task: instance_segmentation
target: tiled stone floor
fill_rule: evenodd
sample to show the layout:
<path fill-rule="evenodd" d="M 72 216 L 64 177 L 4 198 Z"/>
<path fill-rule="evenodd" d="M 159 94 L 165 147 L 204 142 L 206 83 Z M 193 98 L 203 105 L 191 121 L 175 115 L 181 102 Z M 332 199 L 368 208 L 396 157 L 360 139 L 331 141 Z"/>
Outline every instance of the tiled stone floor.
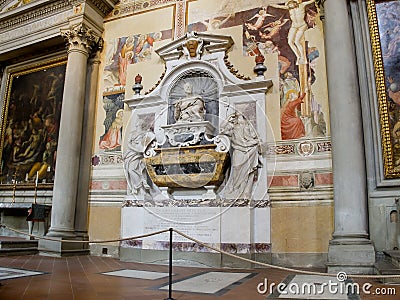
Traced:
<path fill-rule="evenodd" d="M 10 279 L 1 280 L 0 293 L 0 300 L 15 300 L 19 299 L 34 300 L 72 300 L 105 300 L 136 299 L 161 300 L 168 297 L 167 289 L 159 289 L 168 284 L 168 277 L 160 277 L 168 272 L 168 266 L 123 262 L 113 258 L 86 256 L 59 258 L 32 255 L 24 256 L 0 257 L 0 266 L 4 277 L 7 268 L 40 272 L 44 274 Z M 268 284 L 273 283 L 278 284 L 288 279 L 294 280 L 294 275 L 285 271 L 259 268 L 250 270 L 197 268 L 177 266 L 173 269 L 173 280 L 178 284 L 182 285 L 181 290 L 190 290 L 190 286 L 196 287 L 196 293 L 184 291 L 174 291 L 172 295 L 174 299 L 185 300 L 203 299 L 207 300 L 220 299 L 241 300 L 248 299 L 253 300 L 266 299 L 269 293 L 261 294 L 257 291 L 257 287 L 267 279 Z M 360 294 L 360 299 L 372 300 L 377 299 L 400 299 L 400 286 L 392 285 L 383 285 L 375 280 L 358 280 L 354 280 L 361 285 L 368 282 L 372 285 L 370 289 L 371 295 Z M 373 295 L 377 288 L 390 288 L 395 289 L 397 295 L 387 295 L 383 296 Z M 308 299 L 310 298 L 287 296 L 278 293 L 276 298 L 268 297 L 268 299 Z M 307 277 L 298 277 L 303 281 L 308 281 Z M 321 281 L 318 277 L 311 280 Z M 342 296 L 336 299 L 347 298 Z M 193 281 L 196 277 L 199 281 Z M 113 274 L 107 272 L 118 272 Z"/>

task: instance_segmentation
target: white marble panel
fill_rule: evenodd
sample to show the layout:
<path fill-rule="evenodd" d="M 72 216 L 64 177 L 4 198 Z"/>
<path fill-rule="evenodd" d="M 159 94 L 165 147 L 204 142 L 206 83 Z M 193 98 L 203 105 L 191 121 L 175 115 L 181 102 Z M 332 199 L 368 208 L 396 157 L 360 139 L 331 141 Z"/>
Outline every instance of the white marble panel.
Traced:
<path fill-rule="evenodd" d="M 31 271 L 20 269 L 6 268 L 0 267 L 0 280 L 13 279 L 22 277 L 38 275 L 44 274 L 46 273 L 40 272 Z"/>
<path fill-rule="evenodd" d="M 123 269 L 125 270 L 120 270 L 116 271 L 101 273 L 105 275 L 106 275 L 122 277 L 131 278 L 141 279 L 154 280 L 166 277 L 170 274 L 166 273 L 160 272 L 155 272 L 140 270 L 135 270 Z"/>
<path fill-rule="evenodd" d="M 270 243 L 271 241 L 271 211 L 270 207 L 266 207 L 264 208 L 256 208 L 252 210 L 253 220 L 253 243 Z"/>
<path fill-rule="evenodd" d="M 227 207 L 221 214 L 221 243 L 240 243 L 251 244 L 251 221 L 250 208 L 246 207 Z"/>
<path fill-rule="evenodd" d="M 172 287 L 174 292 L 175 291 L 190 292 L 195 293 L 214 294 L 242 279 L 252 274 L 250 273 L 239 273 L 217 272 L 207 272 L 207 273 L 184 280 L 177 282 L 173 283 Z M 162 290 L 167 290 L 169 286 L 165 286 L 160 288 Z"/>
<path fill-rule="evenodd" d="M 125 207 L 121 209 L 121 237 L 123 238 L 141 235 L 144 234 L 144 216 L 142 207 Z"/>
<path fill-rule="evenodd" d="M 151 208 L 143 208 L 144 226 L 144 232 L 147 233 L 172 228 L 176 229 L 194 238 L 207 243 L 220 243 L 220 208 L 216 207 L 153 207 Z M 161 235 L 150 237 L 145 240 L 169 241 L 169 232 Z M 174 233 L 174 242 L 189 241 L 175 233 Z M 126 224 L 126 226 L 134 226 L 135 220 L 132 218 L 126 221 L 130 222 L 130 225 Z"/>

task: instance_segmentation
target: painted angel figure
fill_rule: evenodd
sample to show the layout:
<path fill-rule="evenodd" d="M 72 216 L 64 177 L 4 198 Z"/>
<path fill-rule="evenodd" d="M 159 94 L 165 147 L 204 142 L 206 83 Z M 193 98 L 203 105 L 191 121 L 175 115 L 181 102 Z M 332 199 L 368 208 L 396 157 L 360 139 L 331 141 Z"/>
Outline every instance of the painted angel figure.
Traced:
<path fill-rule="evenodd" d="M 254 19 L 256 19 L 256 21 L 254 24 L 246 22 L 245 25 L 249 30 L 258 30 L 261 28 L 266 17 L 270 16 L 274 16 L 272 15 L 267 13 L 265 9 L 261 9 L 260 11 L 247 21 L 250 21 Z"/>
<path fill-rule="evenodd" d="M 271 39 L 276 35 L 278 34 L 281 28 L 282 27 L 290 20 L 288 19 L 284 19 L 280 18 L 280 19 L 270 23 L 262 27 L 264 32 L 265 33 L 261 32 L 259 33 L 260 37 L 266 39 Z"/>

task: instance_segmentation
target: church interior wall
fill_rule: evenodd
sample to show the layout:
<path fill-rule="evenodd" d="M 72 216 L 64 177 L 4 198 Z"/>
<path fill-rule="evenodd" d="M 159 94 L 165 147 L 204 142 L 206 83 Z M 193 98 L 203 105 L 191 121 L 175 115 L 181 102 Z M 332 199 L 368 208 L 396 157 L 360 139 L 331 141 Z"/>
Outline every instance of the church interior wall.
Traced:
<path fill-rule="evenodd" d="M 296 266 L 302 263 L 296 258 L 296 254 L 305 253 L 319 265 L 326 259 L 327 246 L 332 233 L 333 223 L 332 176 L 330 152 L 328 104 L 322 23 L 315 15 L 305 35 L 310 48 L 315 51 L 312 56 L 313 80 L 311 87 L 314 97 L 319 100 L 314 103 L 317 108 L 325 117 L 325 129 L 316 136 L 311 135 L 295 139 L 282 140 L 280 126 L 282 82 L 284 77 L 280 70 L 279 54 L 265 52 L 267 70 L 264 77 L 273 79 L 273 86 L 266 96 L 266 117 L 270 125 L 267 129 L 268 155 L 268 170 L 271 175 L 268 184 L 271 201 L 271 250 L 275 255 L 277 262 L 288 262 Z M 161 79 L 164 69 L 164 64 L 154 50 L 171 41 L 175 23 L 176 13 L 174 4 L 162 4 L 158 7 L 149 8 L 123 14 L 123 7 L 127 12 L 130 4 L 119 4 L 105 21 L 104 46 L 100 68 L 96 130 L 92 172 L 90 206 L 99 210 L 106 211 L 109 207 L 99 207 L 106 203 L 116 209 L 120 206 L 127 188 L 121 163 L 126 135 L 125 131 L 131 121 L 130 111 L 125 106 L 122 129 L 122 147 L 115 149 L 100 149 L 99 142 L 105 131 L 104 122 L 108 117 L 103 106 L 105 97 L 119 102 L 132 97 L 134 93 L 132 88 L 136 74 L 143 76 L 143 92 L 151 91 Z M 210 33 L 232 36 L 234 45 L 228 54 L 229 61 L 241 75 L 254 78 L 254 57 L 246 49 L 246 24 L 247 20 L 265 7 L 278 1 L 239 2 L 225 1 L 219 2 L 204 0 L 200 1 L 189 1 L 186 5 L 186 16 L 189 29 Z M 109 71 L 112 55 L 118 54 L 117 43 L 132 37 L 136 47 L 141 35 L 147 35 L 153 43 L 145 57 L 135 56 L 127 66 L 122 79 L 125 85 L 118 81 L 118 74 Z M 318 216 L 311 218 L 315 223 L 300 227 L 301 220 L 309 215 Z M 284 16 L 284 11 L 274 10 L 274 17 L 269 17 L 264 24 Z M 288 36 L 275 36 L 276 40 L 284 43 Z M 293 70 L 297 69 L 292 53 L 290 65 Z M 88 227 L 96 225 L 91 221 L 95 216 L 91 213 Z M 260 49 L 265 41 L 256 36 Z M 106 234 L 99 233 L 101 238 L 108 238 Z M 301 237 L 302 243 L 296 241 L 296 237 Z M 285 53 L 290 52 L 286 44 Z M 154 23 L 154 19 L 163 20 Z M 284 238 L 287 233 L 290 238 Z M 226 19 L 225 24 L 220 24 Z"/>
<path fill-rule="evenodd" d="M 268 244 L 268 250 L 260 255 L 260 259 L 280 264 L 299 266 L 322 266 L 327 258 L 328 245 L 334 229 L 334 208 L 328 89 L 327 85 L 323 26 L 317 6 L 313 4 L 307 6 L 305 17 L 307 28 L 304 34 L 306 64 L 298 63 L 296 55 L 288 44 L 288 33 L 291 22 L 288 11 L 272 6 L 286 2 L 279 0 L 236 1 L 186 0 L 181 7 L 173 0 L 167 1 L 122 1 L 103 19 L 99 14 L 94 1 L 73 6 L 65 1 L 33 1 L 28 5 L 7 9 L 14 1 L 3 1 L 0 7 L 0 62 L 3 73 L 1 84 L 2 106 L 4 106 L 7 77 L 13 70 L 28 68 L 34 64 L 66 55 L 60 29 L 79 22 L 92 25 L 97 33 L 102 32 L 104 43 L 100 58 L 93 142 L 89 202 L 88 227 L 90 238 L 96 240 L 119 238 L 123 232 L 140 234 L 139 228 L 131 232 L 124 227 L 123 219 L 128 187 L 123 166 L 123 153 L 127 146 L 127 131 L 133 121 L 132 112 L 123 101 L 134 97 L 133 85 L 138 74 L 142 76 L 143 94 L 153 92 L 162 80 L 166 70 L 164 60 L 154 51 L 174 41 L 174 36 L 182 29 L 232 37 L 234 44 L 227 54 L 226 68 L 237 77 L 254 79 L 255 54 L 264 54 L 267 70 L 263 75 L 274 83 L 265 95 L 266 141 L 266 153 L 268 179 L 264 182 L 269 198 L 268 213 L 261 210 L 246 211 L 241 221 L 249 223 L 249 245 L 254 238 Z M 368 1 L 350 1 L 356 45 L 358 71 L 363 118 L 368 185 L 369 224 L 370 236 L 378 252 L 399 247 L 397 222 L 391 212 L 398 210 L 400 178 L 385 178 L 385 164 L 379 113 L 377 83 L 375 78 L 367 9 Z M 133 245 L 130 250 L 117 243 L 91 245 L 91 253 L 147 262 L 158 260 L 166 253 L 151 246 Z M 0 205 L 8 205 L 13 201 L 24 204 L 31 203 L 35 193 L 33 180 L 27 189 L 17 189 L 16 195 L 10 182 L 5 188 L 0 184 Z M 292 93 L 307 91 L 306 105 L 294 110 L 297 128 L 286 130 L 282 127 L 282 116 Z M 194 253 L 182 251 L 180 258 L 218 265 L 224 259 L 212 253 Z M 10 216 L 10 212 L 0 206 L 2 221 L 24 230 L 24 215 Z M 53 194 L 50 188 L 40 188 L 36 195 L 38 203 L 51 204 Z M 36 12 L 46 5 L 50 7 L 45 15 L 23 21 L 23 16 L 30 11 Z M 231 233 L 222 226 L 223 238 L 237 250 L 240 241 L 233 238 Z M 150 106 L 142 117 L 152 122 L 157 117 Z M 143 209 L 130 210 L 139 216 L 143 216 Z M 33 230 L 41 235 L 44 231 L 41 225 Z M 260 220 L 270 213 L 270 219 L 264 223 Z M 9 235 L 12 233 L 1 228 L 0 234 Z M 232 261 L 225 260 L 226 265 L 233 265 Z"/>

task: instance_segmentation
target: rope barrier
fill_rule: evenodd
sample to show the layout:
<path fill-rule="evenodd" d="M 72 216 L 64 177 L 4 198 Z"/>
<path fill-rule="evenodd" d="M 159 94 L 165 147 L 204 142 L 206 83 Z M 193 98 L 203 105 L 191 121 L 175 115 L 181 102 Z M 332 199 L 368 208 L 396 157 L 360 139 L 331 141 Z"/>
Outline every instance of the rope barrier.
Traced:
<path fill-rule="evenodd" d="M 309 271 L 278 266 L 261 262 L 258 262 L 253 260 L 238 256 L 228 252 L 223 251 L 214 247 L 204 243 L 185 234 L 179 231 L 180 230 L 173 229 L 173 231 L 182 236 L 194 242 L 220 253 L 237 259 L 256 264 L 275 269 L 278 269 L 286 271 L 305 274 L 312 275 L 316 275 L 333 277 L 337 277 L 337 274 L 317 272 L 313 271 Z M 374 278 L 378 279 L 391 278 L 400 278 L 400 275 L 365 275 L 347 274 L 348 277 L 359 278 Z"/>
<path fill-rule="evenodd" d="M 191 237 L 178 230 L 174 229 L 166 229 L 162 230 L 137 236 L 108 240 L 102 240 L 98 241 L 90 240 L 86 241 L 68 240 L 63 240 L 63 242 L 76 243 L 97 243 L 101 244 L 103 243 L 118 242 L 143 238 L 160 234 L 172 231 L 171 230 L 185 238 L 190 240 L 198 244 L 224 255 L 232 257 L 236 259 L 270 268 L 275 269 L 291 272 L 310 275 L 315 275 L 331 277 L 336 277 L 338 274 L 320 272 L 303 270 L 280 266 L 274 265 L 253 260 L 246 258 L 224 251 L 202 242 L 201 241 Z M 352 274 L 347 274 L 348 277 L 363 279 L 379 279 L 400 278 L 400 275 L 374 275 Z M 0 224 L 0 227 L 2 227 L 23 235 L 39 239 L 54 241 L 60 242 L 60 240 L 47 237 L 39 236 L 25 233 L 25 232 L 15 229 L 3 224 Z"/>
<path fill-rule="evenodd" d="M 99 240 L 101 241 L 89 240 L 85 241 L 71 240 L 66 239 L 61 241 L 68 243 L 88 243 L 86 244 L 93 243 L 97 243 L 101 244 L 105 243 L 118 242 L 143 238 L 167 232 L 169 232 L 169 229 L 159 231 L 150 233 L 137 236 L 108 240 Z M 0 224 L 0 227 L 3 227 L 12 231 L 20 234 L 38 239 L 53 241 L 59 242 L 60 240 L 59 239 L 42 236 L 39 236 L 25 233 L 25 232 L 15 229 L 3 224 Z"/>

